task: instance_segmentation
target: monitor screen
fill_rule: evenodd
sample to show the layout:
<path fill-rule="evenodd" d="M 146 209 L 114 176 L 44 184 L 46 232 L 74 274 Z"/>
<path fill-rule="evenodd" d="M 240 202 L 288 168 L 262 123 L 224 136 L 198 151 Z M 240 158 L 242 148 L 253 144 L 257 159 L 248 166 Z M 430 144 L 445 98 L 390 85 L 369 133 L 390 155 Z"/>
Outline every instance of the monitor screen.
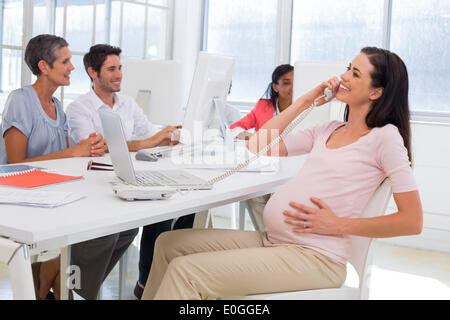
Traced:
<path fill-rule="evenodd" d="M 225 104 L 230 86 L 235 62 L 234 58 L 212 54 L 204 52 L 200 52 L 198 58 L 187 106 L 184 117 L 183 128 L 181 135 L 181 142 L 188 144 L 202 140 L 208 140 L 211 133 L 215 132 L 219 133 L 221 128 L 221 119 L 214 100 L 218 100 Z"/>
<path fill-rule="evenodd" d="M 133 97 L 138 105 L 142 108 L 145 114 L 152 123 L 164 126 L 174 126 L 181 125 L 182 119 L 182 95 L 180 89 L 182 87 L 181 66 L 179 62 L 168 60 L 162 60 L 156 61 L 136 59 L 123 59 L 122 64 L 123 77 L 122 84 L 121 93 Z"/>

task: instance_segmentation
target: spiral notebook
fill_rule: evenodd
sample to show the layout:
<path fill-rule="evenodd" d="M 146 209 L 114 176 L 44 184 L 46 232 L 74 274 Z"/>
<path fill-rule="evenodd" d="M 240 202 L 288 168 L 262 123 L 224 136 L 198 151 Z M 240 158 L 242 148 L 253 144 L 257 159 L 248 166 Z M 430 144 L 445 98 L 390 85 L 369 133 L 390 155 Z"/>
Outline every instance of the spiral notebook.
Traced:
<path fill-rule="evenodd" d="M 9 175 L 12 173 L 17 173 L 25 171 L 28 171 L 32 169 L 42 169 L 46 170 L 43 168 L 26 165 L 0 165 L 0 177 Z"/>
<path fill-rule="evenodd" d="M 0 185 L 7 186 L 22 188 L 35 188 L 44 186 L 54 184 L 78 180 L 83 178 L 83 176 L 69 176 L 46 172 L 35 168 L 31 167 L 31 169 L 6 173 L 5 170 L 0 170 Z M 3 165 L 1 169 L 6 168 Z"/>

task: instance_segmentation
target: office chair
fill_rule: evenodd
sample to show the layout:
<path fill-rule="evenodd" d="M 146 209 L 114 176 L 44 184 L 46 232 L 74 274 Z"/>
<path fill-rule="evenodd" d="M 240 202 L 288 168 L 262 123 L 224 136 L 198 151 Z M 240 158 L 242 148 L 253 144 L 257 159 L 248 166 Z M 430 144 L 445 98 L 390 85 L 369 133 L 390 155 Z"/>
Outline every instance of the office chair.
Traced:
<path fill-rule="evenodd" d="M 7 239 L 0 237 L 0 263 L 6 264 L 9 268 L 10 278 L 14 300 L 34 300 L 36 299 L 29 253 L 28 248 L 26 245 L 19 244 Z"/>
<path fill-rule="evenodd" d="M 344 284 L 341 288 L 322 289 L 291 292 L 286 292 L 244 296 L 238 296 L 222 298 L 223 299 L 260 300 L 367 300 L 369 296 L 369 284 L 371 267 L 373 259 L 372 252 L 372 239 L 364 237 L 351 236 L 352 242 L 351 254 L 347 266 L 347 278 Z M 375 192 L 360 216 L 366 218 L 384 215 L 389 201 L 392 195 L 390 181 L 386 178 Z"/>

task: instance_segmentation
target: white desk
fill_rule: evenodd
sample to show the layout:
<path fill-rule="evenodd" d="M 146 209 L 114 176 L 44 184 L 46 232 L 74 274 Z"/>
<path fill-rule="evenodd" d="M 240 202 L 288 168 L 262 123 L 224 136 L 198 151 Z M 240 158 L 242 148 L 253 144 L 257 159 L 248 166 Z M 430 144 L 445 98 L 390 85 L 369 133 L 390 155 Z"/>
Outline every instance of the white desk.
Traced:
<path fill-rule="evenodd" d="M 32 255 L 47 250 L 62 249 L 61 270 L 67 270 L 66 266 L 70 264 L 70 245 L 88 240 L 185 215 L 262 195 L 273 192 L 298 172 L 304 161 L 303 157 L 281 158 L 278 173 L 238 173 L 225 180 L 215 184 L 213 190 L 203 191 L 194 191 L 177 195 L 168 200 L 126 202 L 113 195 L 109 182 L 118 180 L 113 172 L 87 171 L 88 158 L 74 158 L 32 163 L 32 165 L 46 168 L 61 174 L 84 176 L 83 180 L 44 187 L 38 190 L 67 191 L 87 195 L 87 198 L 68 205 L 52 209 L 26 207 L 22 206 L 0 205 L 0 235 L 30 246 Z M 176 167 L 168 160 L 152 163 L 139 161 L 135 163 L 135 170 L 152 169 L 168 169 Z M 207 170 L 188 170 L 192 173 L 206 179 L 219 175 L 223 171 Z M 65 288 L 64 273 L 61 273 L 62 294 L 67 293 Z M 111 164 L 109 156 L 93 160 Z"/>

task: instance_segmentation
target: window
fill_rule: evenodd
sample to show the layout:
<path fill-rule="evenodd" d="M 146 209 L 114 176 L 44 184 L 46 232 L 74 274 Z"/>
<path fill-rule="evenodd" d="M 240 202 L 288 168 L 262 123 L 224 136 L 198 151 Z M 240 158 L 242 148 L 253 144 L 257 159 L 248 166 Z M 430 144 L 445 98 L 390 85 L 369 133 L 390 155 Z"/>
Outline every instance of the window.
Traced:
<path fill-rule="evenodd" d="M 69 47 L 72 53 L 72 63 L 75 68 L 71 75 L 71 85 L 60 89 L 61 99 L 65 107 L 80 95 L 86 93 L 90 87 L 90 81 L 85 71 L 82 59 L 84 53 L 88 51 L 91 45 L 96 42 L 93 35 L 94 31 L 94 11 L 96 11 L 97 2 L 94 5 L 92 0 L 57 0 L 55 9 L 54 30 L 55 35 L 65 38 L 69 44 Z"/>
<path fill-rule="evenodd" d="M 370 1 L 348 0 L 343 1 L 327 0 L 259 0 L 245 1 L 205 0 L 204 50 L 235 56 L 237 61 L 233 79 L 233 88 L 229 99 L 233 101 L 247 101 L 247 106 L 253 105 L 261 96 L 264 91 L 274 67 L 281 63 L 293 63 L 298 60 L 308 61 L 339 62 L 347 63 L 365 46 L 385 47 L 398 54 L 405 62 L 408 68 L 410 83 L 410 106 L 415 119 L 450 121 L 450 63 L 450 37 L 450 2 L 446 0 L 376 0 Z"/>
<path fill-rule="evenodd" d="M 73 56 L 72 61 L 76 69 L 71 73 L 71 83 L 69 87 L 60 88 L 55 94 L 62 101 L 65 106 L 79 96 L 89 90 L 90 82 L 83 65 L 82 57 L 94 43 L 108 43 L 121 47 L 123 51 L 122 56 L 149 59 L 167 59 L 167 48 L 171 21 L 169 21 L 172 8 L 173 0 L 28 0 L 24 1 L 0 0 L 0 21 L 1 25 L 0 44 L 0 115 L 3 110 L 4 104 L 10 91 L 28 84 L 35 80 L 35 76 L 23 80 L 22 70 L 29 72 L 22 58 L 22 53 L 27 43 L 22 43 L 24 30 L 28 31 L 26 39 L 44 33 L 53 34 L 66 38 Z M 23 22 L 24 9 L 30 10 L 33 15 L 33 22 L 31 26 Z"/>
<path fill-rule="evenodd" d="M 450 15 L 450 4 L 449 0 L 416 1 L 394 0 L 392 8 L 392 16 L 390 48 L 404 60 L 408 68 L 410 83 L 410 103 L 413 109 L 419 111 L 450 112 Z"/>
<path fill-rule="evenodd" d="M 271 75 L 275 66 L 277 26 L 277 16 L 278 0 L 226 0 L 208 0 L 207 5 L 207 18 L 205 22 L 206 28 L 204 44 L 204 49 L 209 52 L 227 55 L 236 57 L 236 63 L 233 78 L 233 85 L 229 99 L 235 101 L 254 101 L 262 96 L 271 80 Z"/>
<path fill-rule="evenodd" d="M 62 89 L 65 106 L 81 94 L 89 91 L 90 83 L 83 66 L 82 57 L 93 43 L 109 43 L 122 48 L 122 57 L 128 57 L 150 59 L 164 59 L 166 50 L 167 23 L 169 9 L 167 0 L 138 0 L 134 1 L 106 0 L 95 1 L 89 0 L 65 0 L 58 0 L 56 10 L 55 33 L 64 37 L 68 40 L 73 56 L 73 62 L 75 69 L 72 74 L 71 86 Z M 158 35 L 153 34 L 150 36 L 157 38 L 158 42 L 153 41 L 150 51 L 147 47 L 149 35 L 146 31 L 149 27 L 150 23 L 157 14 L 161 25 L 151 30 Z"/>
<path fill-rule="evenodd" d="M 0 1 L 0 114 L 10 91 L 20 87 L 21 83 L 22 57 L 22 39 L 23 1 L 15 1 L 10 0 L 6 1 Z"/>
<path fill-rule="evenodd" d="M 168 0 L 159 0 L 123 1 L 113 0 L 111 7 L 111 29 L 110 38 L 112 44 L 119 45 L 123 50 L 123 55 L 129 57 L 152 59 L 164 59 L 166 56 L 166 43 L 168 28 L 169 11 Z"/>
<path fill-rule="evenodd" d="M 292 49 L 291 60 L 293 64 L 296 60 L 324 62 L 349 62 L 363 47 L 370 46 L 382 47 L 383 42 L 383 16 L 384 0 L 363 1 L 357 0 L 336 1 L 332 0 L 294 0 L 292 34 Z"/>

